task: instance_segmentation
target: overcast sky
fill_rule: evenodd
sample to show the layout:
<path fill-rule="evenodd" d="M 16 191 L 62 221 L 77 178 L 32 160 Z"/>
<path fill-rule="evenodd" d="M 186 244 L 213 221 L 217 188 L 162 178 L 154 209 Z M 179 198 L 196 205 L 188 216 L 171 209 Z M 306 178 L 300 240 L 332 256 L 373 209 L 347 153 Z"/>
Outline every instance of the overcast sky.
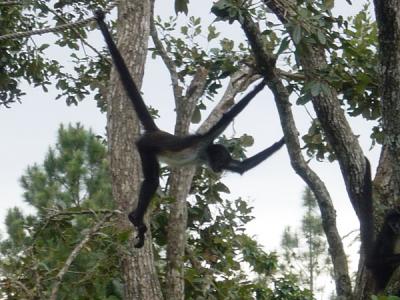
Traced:
<path fill-rule="evenodd" d="M 19 184 L 19 179 L 29 165 L 36 163 L 42 163 L 49 146 L 54 146 L 60 122 L 65 124 L 79 122 L 96 133 L 105 135 L 105 115 L 100 113 L 94 100 L 89 97 L 77 107 L 67 107 L 63 100 L 55 100 L 56 93 L 53 88 L 47 93 L 24 84 L 22 88 L 27 94 L 22 100 L 22 104 L 13 104 L 10 109 L 0 108 L 1 146 L 0 151 L 0 233 L 4 234 L 4 219 L 8 208 L 15 206 L 23 207 L 26 212 L 32 211 L 22 201 L 22 190 Z M 276 155 L 242 176 L 230 173 L 224 174 L 224 181 L 231 191 L 230 197 L 243 197 L 251 201 L 256 219 L 249 225 L 249 231 L 269 250 L 278 249 L 282 232 L 285 226 L 299 226 L 303 211 L 301 207 L 301 197 L 305 185 L 291 168 L 286 149 L 282 148 Z M 252 135 L 255 139 L 255 145 L 247 151 L 249 156 L 279 140 L 282 134 L 272 94 L 265 88 L 240 116 L 235 119 L 233 128 L 238 135 L 245 133 Z M 165 68 L 160 62 L 148 58 L 143 89 L 146 102 L 159 110 L 161 119 L 156 121 L 160 127 L 171 132 L 173 131 L 173 118 L 167 116 L 174 116 L 172 95 L 169 78 Z M 342 236 L 359 227 L 346 193 L 342 177 L 337 163 L 319 162 L 312 162 L 311 166 L 327 185 L 337 211 L 339 230 Z M 370 142 L 369 137 L 372 124 L 360 119 L 351 119 L 351 123 L 355 134 L 360 135 L 360 141 L 366 154 L 371 161 L 373 173 L 377 165 L 380 149 L 376 147 L 370 151 Z M 305 134 L 310 124 L 310 118 L 303 107 L 293 106 L 296 122 L 301 135 Z M 213 18 L 208 14 L 210 1 L 193 1 L 189 11 L 201 15 L 207 25 Z M 343 0 L 336 2 L 336 12 L 346 16 L 353 14 L 367 1 L 359 1 L 351 7 Z M 158 1 L 157 13 L 164 15 L 173 14 L 172 1 Z M 219 24 L 232 37 L 239 39 L 244 36 L 237 26 L 228 26 Z M 63 53 L 55 48 L 49 55 L 62 61 Z M 100 34 L 93 43 L 100 48 L 104 44 Z M 227 132 L 229 137 L 232 132 L 232 128 Z M 37 41 L 41 37 L 32 37 Z"/>

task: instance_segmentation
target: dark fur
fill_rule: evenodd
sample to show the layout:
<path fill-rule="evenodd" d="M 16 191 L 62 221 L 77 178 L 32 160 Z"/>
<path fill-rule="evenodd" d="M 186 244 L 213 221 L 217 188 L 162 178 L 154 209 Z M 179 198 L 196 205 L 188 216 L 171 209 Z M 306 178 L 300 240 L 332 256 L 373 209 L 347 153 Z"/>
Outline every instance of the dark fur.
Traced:
<path fill-rule="evenodd" d="M 120 76 L 123 85 L 146 132 L 138 139 L 137 146 L 142 164 L 144 179 L 141 188 L 137 208 L 129 214 L 129 219 L 138 230 L 138 241 L 134 247 L 142 247 L 144 243 L 144 235 L 147 229 L 143 219 L 152 197 L 156 191 L 159 184 L 159 167 L 158 156 L 166 155 L 166 157 L 174 155 L 185 155 L 189 152 L 195 154 L 198 162 L 207 164 L 214 172 L 220 172 L 224 170 L 228 170 L 242 174 L 246 171 L 256 166 L 282 147 L 285 142 L 283 138 L 275 144 L 254 156 L 243 161 L 238 161 L 233 159 L 227 149 L 222 145 L 214 144 L 213 140 L 224 131 L 231 121 L 242 111 L 258 92 L 262 90 L 265 85 L 264 80 L 259 84 L 227 112 L 223 116 L 209 131 L 204 134 L 190 135 L 183 137 L 179 137 L 160 130 L 156 125 L 145 105 L 141 95 L 134 82 L 125 63 L 112 38 L 104 21 L 104 13 L 101 11 L 96 11 L 95 16 L 100 29 L 104 37 L 116 68 Z"/>
<path fill-rule="evenodd" d="M 366 258 L 366 266 L 371 272 L 376 283 L 374 291 L 379 293 L 385 289 L 391 278 L 394 272 L 400 264 L 400 213 L 393 209 L 389 210 L 384 217 L 384 221 L 379 233 L 375 237 L 375 228 L 373 206 L 373 194 L 372 185 L 371 168 L 369 160 L 365 156 L 366 169 L 365 167 L 363 194 L 364 202 L 362 207 L 364 211 L 362 215 L 364 216 L 360 221 L 360 234 L 362 245 Z"/>
<path fill-rule="evenodd" d="M 400 264 L 400 213 L 396 211 L 390 211 L 386 216 L 382 227 L 377 237 L 370 257 L 367 262 L 367 267 L 370 268 L 373 273 L 377 283 L 377 291 L 381 291 L 384 290 L 394 272 Z"/>

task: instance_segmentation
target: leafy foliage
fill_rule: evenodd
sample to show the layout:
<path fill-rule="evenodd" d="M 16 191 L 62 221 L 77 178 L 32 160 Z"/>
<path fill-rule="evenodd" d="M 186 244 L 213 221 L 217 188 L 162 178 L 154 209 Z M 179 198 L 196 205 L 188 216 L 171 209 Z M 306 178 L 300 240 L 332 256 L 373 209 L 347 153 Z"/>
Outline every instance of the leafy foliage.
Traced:
<path fill-rule="evenodd" d="M 396 296 L 376 296 L 374 295 L 370 298 L 373 300 L 399 300 L 400 298 L 400 297 Z"/>
<path fill-rule="evenodd" d="M 75 28 L 56 33 L 54 38 L 44 39 L 36 36 L 19 39 L 0 40 L 0 46 L 2 53 L 0 64 L 0 105 L 8 107 L 14 102 L 19 101 L 24 94 L 20 87 L 21 82 L 26 82 L 32 86 L 40 87 L 46 92 L 49 86 L 54 84 L 60 92 L 57 98 L 64 98 L 67 104 L 77 104 L 93 91 L 97 92 L 95 99 L 99 101 L 99 106 L 104 107 L 98 92 L 109 72 L 109 64 L 105 62 L 103 57 L 88 55 L 89 51 L 85 51 L 83 57 L 81 53 L 85 46 L 78 41 L 87 37 L 86 28 Z M 23 31 L 29 31 L 35 29 L 40 29 L 77 21 L 92 16 L 92 12 L 95 8 L 104 6 L 106 2 L 102 1 L 91 1 L 89 5 L 87 1 L 55 1 L 52 9 L 45 0 L 28 1 L 21 5 L 0 5 L 0 35 Z M 67 72 L 59 61 L 47 57 L 48 50 L 58 46 L 63 48 L 64 58 L 69 55 L 75 66 L 72 72 Z"/>
<path fill-rule="evenodd" d="M 247 61 L 250 55 L 247 47 L 242 44 L 236 45 L 234 41 L 225 38 L 217 40 L 220 34 L 214 25 L 204 26 L 201 19 L 192 16 L 187 19 L 187 24 L 177 29 L 177 17 L 170 17 L 167 21 L 163 21 L 159 16 L 155 20 L 156 25 L 160 33 L 161 39 L 166 51 L 177 68 L 178 79 L 183 86 L 188 86 L 188 79 L 195 74 L 200 67 L 205 67 L 208 71 L 208 76 L 206 92 L 206 98 L 212 100 L 222 86 L 221 80 L 226 78 L 236 71 Z M 201 119 L 201 110 L 206 110 L 206 106 L 201 100 L 193 116 L 192 123 L 198 123 Z M 159 54 L 156 48 L 151 48 L 154 58 Z"/>
<path fill-rule="evenodd" d="M 242 1 L 230 0 L 219 0 L 212 6 L 212 12 L 217 16 L 217 20 L 226 21 L 230 23 L 237 21 L 241 24 L 244 15 L 250 16 L 264 29 L 265 47 L 279 57 L 278 64 L 283 70 L 288 70 L 289 76 L 285 77 L 288 81 L 288 88 L 291 92 L 296 94 L 298 105 L 307 105 L 312 98 L 329 94 L 331 86 L 335 88 L 339 96 L 342 106 L 352 117 L 361 116 L 367 120 L 379 121 L 374 127 L 371 133 L 372 143 L 382 143 L 382 130 L 380 122 L 381 115 L 379 98 L 377 60 L 377 32 L 376 25 L 369 14 L 369 8 L 367 4 L 357 15 L 346 20 L 341 16 L 332 15 L 333 1 L 319 1 L 299 0 L 296 7 L 295 16 L 288 21 L 285 26 L 272 24 L 269 17 L 270 12 L 262 5 L 257 5 L 252 1 L 246 1 L 243 6 Z M 317 121 L 313 118 L 309 131 L 303 138 L 307 152 L 311 157 L 315 156 L 321 160 L 327 157 L 330 161 L 335 159 L 335 155 L 326 141 L 325 136 Z M 313 78 L 305 81 L 298 63 L 298 54 L 302 54 L 311 45 L 316 45 L 327 52 L 328 63 L 326 68 L 320 68 Z"/>

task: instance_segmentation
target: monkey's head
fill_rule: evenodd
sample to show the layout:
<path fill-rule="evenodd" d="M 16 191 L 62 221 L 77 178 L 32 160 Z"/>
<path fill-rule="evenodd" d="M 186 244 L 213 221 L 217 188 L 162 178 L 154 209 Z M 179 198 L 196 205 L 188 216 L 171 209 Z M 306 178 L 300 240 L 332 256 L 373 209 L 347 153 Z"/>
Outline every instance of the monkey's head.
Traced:
<path fill-rule="evenodd" d="M 230 154 L 228 150 L 222 145 L 218 144 L 212 144 L 207 147 L 206 151 L 209 165 L 214 172 L 222 172 L 225 167 L 229 164 L 232 159 Z"/>
<path fill-rule="evenodd" d="M 386 214 L 385 221 L 384 223 L 388 225 L 395 234 L 400 234 L 400 214 L 398 211 L 394 210 L 393 210 L 391 211 L 390 211 Z"/>

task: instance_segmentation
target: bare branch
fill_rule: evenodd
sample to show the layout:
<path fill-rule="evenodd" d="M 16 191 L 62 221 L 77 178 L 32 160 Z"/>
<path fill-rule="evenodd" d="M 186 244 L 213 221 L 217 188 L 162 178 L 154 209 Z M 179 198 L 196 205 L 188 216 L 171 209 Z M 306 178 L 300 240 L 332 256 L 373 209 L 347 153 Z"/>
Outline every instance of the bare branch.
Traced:
<path fill-rule="evenodd" d="M 51 209 L 48 217 L 49 219 L 53 219 L 58 217 L 60 216 L 64 216 L 83 215 L 93 215 L 95 216 L 99 214 L 109 214 L 113 215 L 117 214 L 121 214 L 122 212 L 118 210 L 101 209 L 99 210 L 90 210 L 70 211 L 57 211 L 51 212 Z"/>
<path fill-rule="evenodd" d="M 23 5 L 22 1 L 3 1 L 5 2 L 0 2 L 0 6 L 11 5 Z"/>
<path fill-rule="evenodd" d="M 177 110 L 176 119 L 175 134 L 180 135 L 188 134 L 189 129 L 190 125 L 197 103 L 204 93 L 207 86 L 207 81 L 209 72 L 206 68 L 200 67 L 196 73 L 193 77 L 184 97 L 182 97 L 179 99 L 175 99 L 176 105 L 176 112 Z"/>
<path fill-rule="evenodd" d="M 261 78 L 260 74 L 256 74 L 254 70 L 246 66 L 232 74 L 232 75 L 224 94 L 221 99 L 197 131 L 199 133 L 204 133 L 209 129 L 221 118 L 222 114 L 228 110 L 234 103 L 234 99 L 237 94 L 247 89 L 251 83 Z"/>
<path fill-rule="evenodd" d="M 277 68 L 277 71 L 278 75 L 284 79 L 289 80 L 299 81 L 303 81 L 306 79 L 304 75 L 305 74 L 299 73 L 293 73 L 282 70 Z"/>

